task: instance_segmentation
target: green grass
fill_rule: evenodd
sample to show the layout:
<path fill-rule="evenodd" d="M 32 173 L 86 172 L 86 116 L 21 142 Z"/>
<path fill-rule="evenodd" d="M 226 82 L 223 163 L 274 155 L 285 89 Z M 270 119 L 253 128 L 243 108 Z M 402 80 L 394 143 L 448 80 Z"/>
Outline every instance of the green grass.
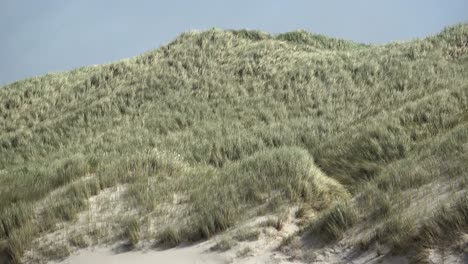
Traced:
<path fill-rule="evenodd" d="M 140 224 L 138 220 L 139 219 L 128 219 L 124 224 L 124 238 L 128 240 L 128 244 L 132 247 L 136 246 L 140 240 Z"/>
<path fill-rule="evenodd" d="M 343 237 L 343 233 L 349 228 L 353 226 L 357 221 L 357 210 L 352 204 L 348 204 L 344 202 L 338 202 L 331 207 L 331 208 L 324 212 L 319 219 L 312 223 L 310 227 L 312 235 L 319 235 L 323 240 L 327 242 L 339 239 Z"/>
<path fill-rule="evenodd" d="M 465 195 L 458 198 L 449 206 L 441 206 L 424 224 L 417 235 L 419 240 L 428 245 L 440 243 L 442 242 L 448 244 L 454 242 L 450 239 L 458 234 L 456 233 L 465 231 L 468 227 L 468 196 Z"/>
<path fill-rule="evenodd" d="M 248 229 L 241 230 L 234 235 L 233 238 L 234 239 L 241 242 L 244 241 L 257 241 L 261 234 L 261 231 L 257 229 L 250 228 L 246 228 Z"/>
<path fill-rule="evenodd" d="M 366 45 L 298 31 L 276 35 L 255 31 L 214 29 L 202 32 L 186 32 L 170 43 L 150 52 L 110 64 L 83 68 L 18 81 L 0 88 L 0 240 L 17 261 L 32 246 L 30 242 L 53 229 L 62 221 L 74 222 L 79 213 L 88 208 L 88 199 L 106 188 L 124 184 L 127 190 L 124 196 L 136 211 L 135 219 L 150 219 L 164 216 L 178 221 L 168 221 L 158 230 L 162 240 L 173 246 L 182 242 L 209 238 L 249 218 L 254 210 L 267 214 L 281 206 L 296 205 L 315 210 L 318 218 L 310 223 L 311 228 L 323 226 L 324 237 L 336 240 L 364 222 L 373 235 L 368 241 L 379 241 L 392 236 L 391 243 L 396 249 L 421 234 L 447 233 L 453 238 L 458 235 L 447 230 L 466 232 L 466 227 L 457 223 L 463 218 L 463 208 L 440 214 L 434 213 L 435 208 L 453 206 L 445 198 L 447 193 L 457 199 L 466 195 L 468 147 L 468 26 L 459 23 L 433 36 L 408 42 L 382 45 Z M 435 207 L 428 206 L 427 198 L 440 197 Z M 440 239 L 427 239 L 441 244 Z M 143 227 L 142 220 L 134 224 Z"/>
<path fill-rule="evenodd" d="M 158 244 L 167 247 L 172 247 L 176 246 L 182 242 L 181 234 L 180 234 L 178 230 L 176 230 L 172 227 L 168 227 L 162 231 L 158 236 Z"/>

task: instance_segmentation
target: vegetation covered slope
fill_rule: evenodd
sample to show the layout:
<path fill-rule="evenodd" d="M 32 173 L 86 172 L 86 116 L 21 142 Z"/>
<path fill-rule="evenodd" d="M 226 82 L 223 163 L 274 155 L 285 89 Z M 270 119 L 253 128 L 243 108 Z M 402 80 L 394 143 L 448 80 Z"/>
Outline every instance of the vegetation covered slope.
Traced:
<path fill-rule="evenodd" d="M 357 243 L 365 246 L 378 241 L 398 250 L 410 244 L 420 248 L 441 243 L 447 234 L 467 233 L 468 130 L 468 25 L 462 24 L 445 29 L 438 35 L 409 42 L 384 45 L 364 45 L 298 31 L 273 36 L 262 32 L 213 30 L 185 33 L 167 45 L 139 56 L 110 64 L 84 68 L 19 81 L 0 88 L 0 239 L 8 256 L 18 261 L 34 239 L 51 230 L 62 221 L 74 221 L 77 213 L 85 209 L 89 198 L 106 188 L 124 184 L 128 188 L 124 198 L 138 211 L 131 221 L 125 221 L 126 233 L 141 233 L 140 227 L 163 214 L 177 214 L 176 221 L 167 221 L 156 233 L 173 244 L 208 238 L 250 216 L 253 209 L 263 208 L 260 213 L 270 210 L 278 204 L 298 204 L 318 213 L 319 217 L 309 220 L 308 230 L 328 240 L 337 240 L 352 229 L 364 235 Z M 160 209 L 166 204 L 172 203 L 175 196 L 181 197 L 175 212 Z M 138 242 L 138 235 L 132 234 L 131 241 Z M 59 198 L 46 199 L 53 193 Z"/>

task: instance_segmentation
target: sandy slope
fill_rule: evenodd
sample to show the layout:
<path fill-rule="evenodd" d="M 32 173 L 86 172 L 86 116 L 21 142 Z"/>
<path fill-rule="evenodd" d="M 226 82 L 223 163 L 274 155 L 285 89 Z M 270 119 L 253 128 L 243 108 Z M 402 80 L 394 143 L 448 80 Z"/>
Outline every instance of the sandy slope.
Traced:
<path fill-rule="evenodd" d="M 131 264 L 135 263 L 142 264 L 167 263 L 190 264 L 206 263 L 209 264 L 219 263 L 254 264 L 265 264 L 274 263 L 278 264 L 299 263 L 303 262 L 290 260 L 285 256 L 277 252 L 268 251 L 259 255 L 242 257 L 236 255 L 232 252 L 216 253 L 209 250 L 211 242 L 206 242 L 194 246 L 180 247 L 172 249 L 162 250 L 133 251 L 121 253 L 116 253 L 112 248 L 100 247 L 90 248 L 79 251 L 73 255 L 62 261 L 48 263 L 55 264 L 98 264 L 102 263 L 115 264 Z"/>
<path fill-rule="evenodd" d="M 117 243 L 112 246 L 106 246 L 100 245 L 79 250 L 74 253 L 62 261 L 52 261 L 48 263 L 61 264 L 96 264 L 100 263 L 121 264 L 140 263 L 144 264 L 148 263 L 177 263 L 184 264 L 207 263 L 236 263 L 241 264 L 298 263 L 302 262 L 292 260 L 287 256 L 276 250 L 284 238 L 292 234 L 298 230 L 297 224 L 293 222 L 291 216 L 286 223 L 280 232 L 272 227 L 267 227 L 261 228 L 262 232 L 258 238 L 252 241 L 241 241 L 225 252 L 213 251 L 212 247 L 218 243 L 225 235 L 232 236 L 241 229 L 255 228 L 269 218 L 265 217 L 258 217 L 228 232 L 224 235 L 220 235 L 208 241 L 188 246 L 181 246 L 169 249 L 158 249 L 152 248 L 150 243 L 135 250 L 124 252 L 120 252 L 122 242 Z M 241 254 L 247 247 L 250 251 L 245 254 Z"/>
<path fill-rule="evenodd" d="M 143 264 L 166 263 L 190 264 L 207 263 L 207 264 L 214 263 L 251 264 L 283 264 L 306 263 L 301 261 L 291 259 L 284 255 L 278 252 L 270 251 L 269 250 L 258 255 L 252 255 L 244 257 L 237 256 L 231 253 L 233 252 L 217 253 L 210 252 L 207 243 L 203 243 L 198 245 L 165 250 L 132 251 L 121 253 L 115 253 L 111 248 L 99 247 L 82 250 L 60 262 L 49 262 L 55 264 L 98 264 L 102 263 L 117 264 L 131 264 L 136 263 Z M 352 260 L 345 260 L 341 257 L 347 254 L 340 255 L 338 254 L 319 255 L 315 260 L 307 261 L 307 263 L 346 263 L 365 264 L 363 263 L 374 264 L 378 263 L 389 264 L 403 264 L 408 263 L 407 259 L 402 257 L 392 257 L 374 258 L 372 253 Z"/>
<path fill-rule="evenodd" d="M 102 263 L 117 264 L 124 264 L 137 263 L 141 264 L 168 263 L 193 264 L 201 263 L 260 264 L 301 264 L 305 263 L 328 264 L 348 263 L 357 264 L 406 264 L 410 262 L 406 257 L 387 254 L 379 254 L 377 249 L 370 249 L 366 251 L 359 251 L 343 243 L 339 243 L 325 247 L 317 248 L 313 246 L 302 247 L 307 257 L 297 255 L 278 250 L 281 241 L 278 236 L 270 236 L 263 233 L 257 241 L 245 241 L 224 252 L 216 252 L 211 249 L 217 242 L 217 238 L 198 244 L 162 250 L 150 248 L 124 252 L 118 252 L 118 246 L 106 247 L 102 246 L 92 247 L 78 251 L 63 261 L 48 262 L 54 264 L 98 264 Z M 429 252 L 429 263 L 442 263 L 461 264 L 468 263 L 468 251 L 450 251 L 444 252 L 434 249 Z M 238 255 L 246 246 L 252 250 L 247 255 Z"/>
<path fill-rule="evenodd" d="M 298 232 L 300 220 L 295 217 L 296 207 L 291 207 L 280 231 L 271 226 L 264 225 L 272 216 L 265 216 L 255 217 L 207 241 L 192 245 L 162 250 L 153 247 L 155 241 L 147 241 L 142 243 L 134 250 L 126 251 L 122 250 L 122 240 L 113 245 L 105 243 L 93 243 L 90 247 L 83 249 L 72 248 L 71 255 L 60 261 L 51 261 L 46 263 L 59 264 L 98 264 L 102 263 L 119 264 L 142 263 L 140 264 L 167 263 L 193 264 L 199 263 L 266 264 L 289 264 L 312 263 L 322 264 L 329 263 L 376 264 L 403 264 L 408 263 L 408 259 L 401 256 L 391 256 L 379 249 L 373 248 L 366 251 L 357 251 L 347 239 L 328 245 L 324 245 L 319 241 L 311 237 L 298 235 L 295 240 L 286 246 L 280 247 L 285 239 Z M 125 210 L 122 205 L 120 196 L 125 192 L 125 187 L 115 187 L 104 191 L 90 199 L 89 210 L 80 214 L 77 221 L 62 226 L 39 241 L 43 244 L 47 241 L 52 241 L 56 244 L 62 244 L 67 243 L 68 234 L 84 231 L 89 222 L 107 222 L 112 215 L 108 213 L 110 209 L 115 213 Z M 435 250 L 430 251 L 429 257 L 432 263 L 468 263 L 468 251 L 455 253 L 441 252 Z M 248 230 L 257 230 L 259 235 L 255 239 L 249 240 L 239 240 L 229 249 L 223 252 L 213 251 L 212 247 L 225 238 L 235 238 L 238 233 Z M 40 257 L 36 258 L 32 251 L 26 254 L 25 263 L 43 263 L 44 259 Z M 466 235 L 460 248 L 465 248 L 468 243 L 468 235 Z M 355 237 L 357 234 L 349 234 L 348 237 Z"/>

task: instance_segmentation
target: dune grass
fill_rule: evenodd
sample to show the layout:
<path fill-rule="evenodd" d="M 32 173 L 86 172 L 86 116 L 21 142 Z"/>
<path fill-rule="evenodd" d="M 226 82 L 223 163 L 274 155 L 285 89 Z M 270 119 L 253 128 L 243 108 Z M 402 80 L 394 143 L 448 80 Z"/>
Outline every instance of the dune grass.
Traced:
<path fill-rule="evenodd" d="M 228 250 L 232 248 L 237 245 L 237 242 L 231 238 L 223 238 L 219 241 L 213 246 L 210 249 L 214 251 L 219 251 L 223 252 Z"/>
<path fill-rule="evenodd" d="M 311 225 L 311 229 L 310 231 L 314 234 L 319 234 L 322 239 L 326 242 L 342 238 L 344 231 L 351 227 L 356 223 L 357 219 L 357 209 L 351 204 L 347 204 L 341 201 L 334 204 L 330 209 L 323 213 L 320 219 L 317 220 L 317 222 Z"/>
<path fill-rule="evenodd" d="M 465 23 L 448 28 L 436 35 L 408 42 L 383 45 L 365 45 L 299 31 L 276 35 L 256 31 L 236 30 L 226 31 L 214 29 L 202 32 L 186 32 L 170 43 L 154 51 L 106 65 L 88 67 L 23 80 L 0 87 L 0 239 L 11 256 L 18 261 L 34 239 L 51 230 L 61 221 L 74 222 L 79 212 L 87 208 L 88 199 L 106 188 L 122 184 L 129 186 L 125 196 L 139 212 L 135 219 L 147 219 L 165 213 L 178 220 L 161 226 L 160 239 L 171 245 L 210 237 L 229 228 L 248 217 L 251 210 L 276 203 L 299 204 L 317 211 L 319 217 L 310 223 L 312 230 L 322 230 L 325 238 L 339 239 L 351 228 L 363 222 L 376 232 L 368 241 L 385 240 L 389 237 L 396 248 L 419 236 L 455 230 L 466 231 L 463 207 L 453 207 L 445 197 L 448 193 L 457 199 L 466 195 L 468 154 L 468 52 L 468 28 Z M 126 239 L 138 243 L 137 233 L 142 232 L 140 220 L 126 226 Z M 440 197 L 436 206 L 429 206 L 428 197 Z M 443 214 L 434 213 L 440 205 L 451 209 Z M 169 207 L 177 208 L 168 214 Z"/>
<path fill-rule="evenodd" d="M 140 224 L 138 220 L 139 219 L 129 219 L 125 221 L 124 230 L 124 238 L 128 240 L 128 243 L 132 248 L 136 246 L 140 240 Z"/>

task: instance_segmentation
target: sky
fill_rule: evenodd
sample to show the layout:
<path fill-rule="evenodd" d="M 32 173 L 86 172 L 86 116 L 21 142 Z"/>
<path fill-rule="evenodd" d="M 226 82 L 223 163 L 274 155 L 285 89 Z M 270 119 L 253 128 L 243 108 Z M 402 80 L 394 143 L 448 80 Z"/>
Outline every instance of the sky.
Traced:
<path fill-rule="evenodd" d="M 237 0 L 233 1 L 211 0 L 186 1 L 178 0 L 159 1 L 155 0 L 69 0 L 0 0 L 0 86 L 17 80 L 52 72 L 60 72 L 83 66 L 106 63 L 132 56 L 157 48 L 169 42 L 185 31 L 215 28 L 228 29 L 255 29 L 275 34 L 299 29 L 358 42 L 381 44 L 396 41 L 405 41 L 434 34 L 441 31 L 446 26 L 468 21 L 468 0 L 317 0 Z"/>

